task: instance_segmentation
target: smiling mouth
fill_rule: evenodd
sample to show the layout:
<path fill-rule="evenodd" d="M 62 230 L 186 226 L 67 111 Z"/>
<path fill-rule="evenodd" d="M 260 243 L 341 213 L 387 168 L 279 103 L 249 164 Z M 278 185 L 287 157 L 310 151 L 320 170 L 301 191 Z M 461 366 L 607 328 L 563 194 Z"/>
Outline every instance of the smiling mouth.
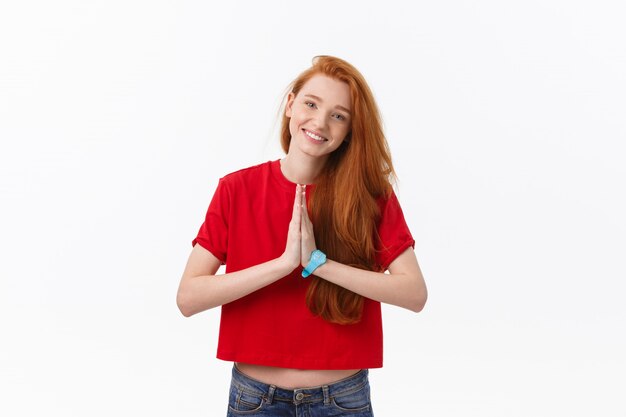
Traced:
<path fill-rule="evenodd" d="M 315 134 L 305 129 L 303 129 L 304 133 L 309 137 L 316 141 L 322 142 L 327 141 L 329 140 L 321 136 Z"/>

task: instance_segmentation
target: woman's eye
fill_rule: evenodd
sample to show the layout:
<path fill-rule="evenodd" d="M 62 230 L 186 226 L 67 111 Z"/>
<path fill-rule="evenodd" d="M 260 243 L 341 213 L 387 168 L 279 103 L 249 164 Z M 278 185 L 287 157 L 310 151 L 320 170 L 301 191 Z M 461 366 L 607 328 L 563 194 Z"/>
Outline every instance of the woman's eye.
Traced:
<path fill-rule="evenodd" d="M 343 115 L 337 114 L 333 116 L 338 120 L 342 120 L 341 121 L 345 120 L 345 117 Z"/>
<path fill-rule="evenodd" d="M 305 102 L 305 105 L 310 108 L 314 108 L 315 106 L 315 104 L 311 102 L 307 102 L 309 101 Z"/>

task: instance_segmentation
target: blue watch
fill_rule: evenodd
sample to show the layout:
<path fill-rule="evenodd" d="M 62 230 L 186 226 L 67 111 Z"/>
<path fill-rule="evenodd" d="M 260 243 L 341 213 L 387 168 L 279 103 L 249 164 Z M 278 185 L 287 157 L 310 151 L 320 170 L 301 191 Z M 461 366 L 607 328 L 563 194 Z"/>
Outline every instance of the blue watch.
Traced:
<path fill-rule="evenodd" d="M 309 262 L 302 272 L 302 277 L 305 278 L 312 274 L 314 270 L 326 262 L 326 256 L 321 250 L 315 249 L 311 254 Z"/>

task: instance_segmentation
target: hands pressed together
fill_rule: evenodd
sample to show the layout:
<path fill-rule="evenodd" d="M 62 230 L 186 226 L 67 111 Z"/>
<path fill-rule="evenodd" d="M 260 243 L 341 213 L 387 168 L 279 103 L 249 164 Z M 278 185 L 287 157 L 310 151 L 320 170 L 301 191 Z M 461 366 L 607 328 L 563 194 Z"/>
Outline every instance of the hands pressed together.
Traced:
<path fill-rule="evenodd" d="M 316 249 L 313 226 L 308 215 L 306 196 L 306 185 L 297 185 L 296 190 L 292 216 L 289 226 L 286 247 L 282 257 L 286 263 L 290 266 L 291 270 L 295 269 L 298 265 L 305 267 L 308 263 L 312 252 Z"/>

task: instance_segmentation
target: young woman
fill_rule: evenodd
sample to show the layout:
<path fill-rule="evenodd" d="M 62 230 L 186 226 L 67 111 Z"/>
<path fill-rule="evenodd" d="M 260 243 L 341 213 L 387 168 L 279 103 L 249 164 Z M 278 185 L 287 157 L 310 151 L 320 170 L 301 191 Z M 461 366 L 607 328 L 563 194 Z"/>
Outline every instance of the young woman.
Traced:
<path fill-rule="evenodd" d="M 428 294 L 413 248 L 414 242 L 390 182 L 395 173 L 374 98 L 362 75 L 351 64 L 331 56 L 314 57 L 312 66 L 297 77 L 288 93 L 282 122 L 281 141 L 286 157 L 237 171 L 221 178 L 196 238 L 178 289 L 177 304 L 186 317 L 222 305 L 217 358 L 234 362 L 227 415 L 302 416 L 373 416 L 367 369 L 382 367 L 381 301 L 417 312 L 422 310 Z M 215 275 L 221 263 L 226 265 L 225 274 Z"/>

